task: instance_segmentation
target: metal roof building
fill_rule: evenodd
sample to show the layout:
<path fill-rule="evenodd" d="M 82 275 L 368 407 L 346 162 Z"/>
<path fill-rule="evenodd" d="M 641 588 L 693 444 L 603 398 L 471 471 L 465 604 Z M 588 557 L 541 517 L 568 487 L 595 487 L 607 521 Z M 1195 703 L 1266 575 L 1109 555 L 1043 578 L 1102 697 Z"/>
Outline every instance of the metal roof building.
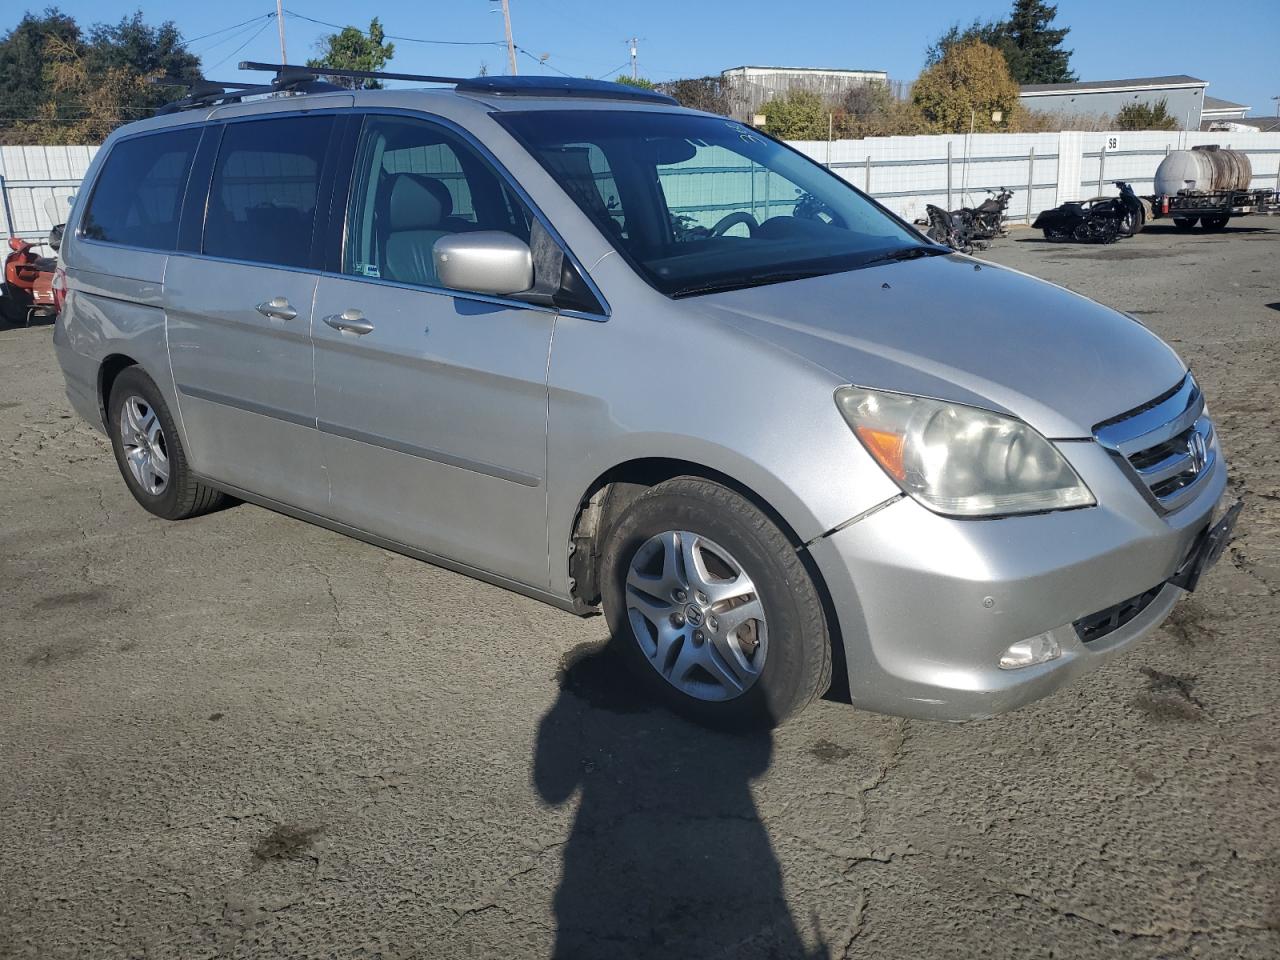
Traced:
<path fill-rule="evenodd" d="M 1022 86 L 1019 99 L 1025 108 L 1037 111 L 1090 116 L 1115 116 L 1123 107 L 1137 103 L 1152 105 L 1164 99 L 1168 111 L 1184 129 L 1199 129 L 1208 82 L 1186 75 L 1164 76 L 1054 84 L 1036 84 Z"/>

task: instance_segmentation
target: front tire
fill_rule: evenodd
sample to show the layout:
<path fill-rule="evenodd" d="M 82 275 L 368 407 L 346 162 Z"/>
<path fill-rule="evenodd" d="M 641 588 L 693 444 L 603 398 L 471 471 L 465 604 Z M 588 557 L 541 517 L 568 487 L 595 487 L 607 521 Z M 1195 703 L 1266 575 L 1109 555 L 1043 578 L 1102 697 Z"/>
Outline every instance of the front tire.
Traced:
<path fill-rule="evenodd" d="M 108 404 L 109 433 L 118 466 L 129 490 L 144 509 L 165 519 L 181 520 L 217 509 L 226 501 L 225 495 L 198 482 L 190 470 L 174 421 L 155 383 L 137 366 L 124 369 L 113 383 Z"/>
<path fill-rule="evenodd" d="M 746 498 L 714 482 L 694 477 L 679 477 L 654 486 L 629 503 L 607 530 L 601 562 L 602 601 L 611 632 L 633 672 L 656 696 L 677 711 L 702 723 L 741 730 L 773 726 L 804 708 L 830 686 L 831 643 L 821 598 L 793 543 L 767 515 Z"/>

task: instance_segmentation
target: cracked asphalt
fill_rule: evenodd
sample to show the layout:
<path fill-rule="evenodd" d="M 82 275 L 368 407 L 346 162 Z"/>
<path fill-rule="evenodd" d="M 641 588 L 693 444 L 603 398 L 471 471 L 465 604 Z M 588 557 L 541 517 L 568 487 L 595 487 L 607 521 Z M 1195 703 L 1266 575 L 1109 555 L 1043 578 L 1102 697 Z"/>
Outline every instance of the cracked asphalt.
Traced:
<path fill-rule="evenodd" d="M 247 505 L 176 525 L 153 518 L 131 502 L 103 438 L 70 416 L 46 327 L 0 331 L 0 957 L 585 957 L 1274 958 L 1280 955 L 1280 654 L 1280 222 L 1250 217 L 1217 234 L 1179 234 L 1158 225 L 1112 248 L 1046 244 L 1024 229 L 983 254 L 1129 310 L 1179 347 L 1207 391 L 1246 510 L 1230 553 L 1157 634 L 1055 696 L 1009 716 L 962 726 L 907 722 L 824 701 L 769 737 L 748 739 L 699 730 L 638 700 L 608 656 L 603 619 L 585 619 Z"/>

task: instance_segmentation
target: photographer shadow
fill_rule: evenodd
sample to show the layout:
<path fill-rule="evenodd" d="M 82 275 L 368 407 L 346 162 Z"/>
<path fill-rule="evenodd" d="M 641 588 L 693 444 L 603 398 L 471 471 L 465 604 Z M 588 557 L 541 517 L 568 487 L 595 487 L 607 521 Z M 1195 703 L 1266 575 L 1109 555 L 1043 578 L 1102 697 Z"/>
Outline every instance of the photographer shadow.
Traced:
<path fill-rule="evenodd" d="M 559 806 L 579 794 L 577 815 L 563 853 L 563 875 L 555 896 L 556 958 L 679 957 L 758 957 L 803 958 L 807 953 L 787 907 L 780 867 L 752 796 L 749 783 L 768 769 L 774 745 L 769 731 L 740 736 L 697 727 L 648 702 L 609 644 L 581 647 L 568 657 L 558 700 L 540 723 L 533 773 L 535 787 L 544 802 Z"/>

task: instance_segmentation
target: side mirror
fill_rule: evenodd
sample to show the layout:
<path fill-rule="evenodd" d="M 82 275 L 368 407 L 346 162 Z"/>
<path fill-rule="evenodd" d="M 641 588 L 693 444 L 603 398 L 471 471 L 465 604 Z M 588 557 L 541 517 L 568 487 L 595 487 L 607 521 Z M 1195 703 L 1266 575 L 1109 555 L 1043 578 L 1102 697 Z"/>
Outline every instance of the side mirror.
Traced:
<path fill-rule="evenodd" d="M 55 251 L 59 251 L 65 228 L 65 224 L 57 224 L 51 230 L 48 239 L 48 245 Z"/>
<path fill-rule="evenodd" d="M 433 259 L 437 276 L 442 286 L 455 290 L 498 296 L 507 296 L 528 291 L 534 284 L 533 258 L 529 245 L 511 234 L 500 231 L 478 231 L 451 234 L 437 240 L 433 247 Z"/>

